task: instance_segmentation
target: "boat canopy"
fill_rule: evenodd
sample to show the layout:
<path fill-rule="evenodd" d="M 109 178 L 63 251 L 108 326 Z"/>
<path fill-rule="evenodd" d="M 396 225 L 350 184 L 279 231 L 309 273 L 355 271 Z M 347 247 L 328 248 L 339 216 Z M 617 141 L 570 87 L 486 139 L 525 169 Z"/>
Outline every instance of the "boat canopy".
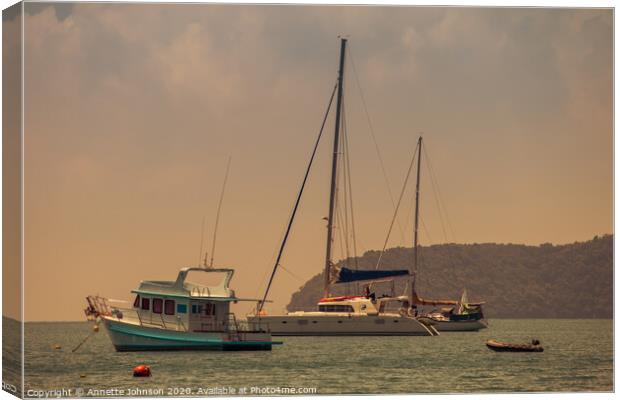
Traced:
<path fill-rule="evenodd" d="M 332 283 L 345 283 L 359 281 L 367 281 L 390 277 L 402 276 L 409 275 L 409 271 L 407 269 L 399 270 L 355 270 L 344 267 L 335 268 Z"/>

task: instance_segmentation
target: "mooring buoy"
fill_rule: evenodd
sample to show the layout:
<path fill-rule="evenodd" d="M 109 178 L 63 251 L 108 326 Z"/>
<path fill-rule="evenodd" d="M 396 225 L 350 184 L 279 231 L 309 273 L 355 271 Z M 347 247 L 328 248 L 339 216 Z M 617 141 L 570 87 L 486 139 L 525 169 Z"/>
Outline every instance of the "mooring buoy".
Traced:
<path fill-rule="evenodd" d="M 139 365 L 133 368 L 133 376 L 136 377 L 150 377 L 151 375 L 150 367 L 147 365 Z"/>

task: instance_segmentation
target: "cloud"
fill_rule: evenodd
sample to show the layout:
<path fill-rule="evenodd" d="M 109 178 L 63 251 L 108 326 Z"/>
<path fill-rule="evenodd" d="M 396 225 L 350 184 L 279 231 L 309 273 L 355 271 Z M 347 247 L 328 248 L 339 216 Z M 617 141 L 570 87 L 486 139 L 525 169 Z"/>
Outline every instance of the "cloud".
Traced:
<path fill-rule="evenodd" d="M 93 271 L 107 271 L 111 264 L 127 273 L 128 282 L 108 284 L 111 291 L 131 289 L 132 280 L 144 279 L 142 266 L 164 279 L 174 263 L 193 262 L 201 215 L 214 208 L 225 159 L 234 156 L 221 251 L 222 260 L 255 277 L 267 267 L 292 201 L 336 77 L 339 35 L 348 34 L 350 50 L 345 89 L 356 198 L 358 235 L 370 249 L 381 245 L 391 211 L 356 83 L 356 70 L 392 182 L 400 181 L 417 134 L 424 130 L 456 231 L 461 241 L 561 242 L 590 237 L 611 230 L 612 12 L 607 10 L 237 5 L 78 3 L 69 8 L 38 5 L 25 15 L 27 222 L 33 271 L 45 279 L 49 271 L 82 271 L 86 259 Z M 313 276 L 322 260 L 330 135 L 326 134 L 285 260 L 298 276 Z M 425 208 L 425 221 L 434 237 L 441 237 L 435 216 Z M 284 282 L 276 296 L 284 304 L 296 283 Z M 239 282 L 240 292 L 256 290 L 251 280 Z M 45 294 L 45 288 L 32 281 L 28 289 Z M 77 286 L 83 288 L 91 277 L 86 272 Z M 107 249 L 100 259 L 92 255 Z"/>

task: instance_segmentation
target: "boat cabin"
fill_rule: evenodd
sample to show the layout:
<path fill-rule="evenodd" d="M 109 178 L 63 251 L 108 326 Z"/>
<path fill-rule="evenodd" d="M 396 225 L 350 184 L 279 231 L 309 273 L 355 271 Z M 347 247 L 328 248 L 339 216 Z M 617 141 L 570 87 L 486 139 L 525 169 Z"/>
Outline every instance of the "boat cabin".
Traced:
<path fill-rule="evenodd" d="M 229 288 L 229 283 L 234 273 L 233 269 L 224 269 L 189 267 L 180 270 L 176 281 L 142 281 L 138 289 L 132 291 L 136 296 L 134 300 L 133 307 L 141 324 L 157 325 L 167 329 L 194 332 L 226 331 L 231 329 L 231 324 L 238 324 L 230 310 L 230 303 L 242 300 L 236 297 L 234 290 Z M 207 286 L 186 281 L 188 273 L 194 271 L 212 273 L 225 273 L 224 278 L 217 284 L 213 286 Z"/>
<path fill-rule="evenodd" d="M 399 296 L 395 297 L 389 296 L 380 297 L 376 299 L 369 296 L 341 296 L 337 297 L 322 298 L 317 305 L 319 312 L 323 312 L 346 313 L 364 315 L 376 315 L 386 313 L 393 309 L 401 313 L 405 313 L 409 303 L 409 298 L 405 296 Z"/>

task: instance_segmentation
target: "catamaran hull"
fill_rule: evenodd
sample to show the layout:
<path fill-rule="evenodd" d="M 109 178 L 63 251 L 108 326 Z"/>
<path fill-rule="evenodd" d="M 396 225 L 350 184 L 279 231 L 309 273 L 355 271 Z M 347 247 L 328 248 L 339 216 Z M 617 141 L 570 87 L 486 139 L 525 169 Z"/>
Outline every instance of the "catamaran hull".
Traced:
<path fill-rule="evenodd" d="M 137 351 L 168 351 L 191 350 L 232 351 L 271 350 L 273 344 L 280 344 L 277 342 L 272 342 L 270 333 L 261 332 L 245 332 L 232 335 L 226 332 L 192 332 L 176 331 L 153 327 L 147 327 L 109 318 L 104 318 L 103 323 L 116 350 L 120 352 Z"/>
<path fill-rule="evenodd" d="M 415 319 L 397 316 L 393 317 L 375 316 L 323 316 L 311 314 L 307 315 L 265 316 L 258 317 L 254 316 L 247 317 L 250 323 L 256 323 L 267 324 L 272 336 L 435 336 L 439 333 L 431 326 L 427 326 Z"/>
<path fill-rule="evenodd" d="M 434 326 L 437 330 L 441 332 L 452 331 L 457 332 L 474 331 L 478 331 L 484 329 L 488 327 L 486 323 L 481 320 L 459 321 L 438 321 L 434 319 L 430 318 L 422 318 L 426 321 Z"/>

